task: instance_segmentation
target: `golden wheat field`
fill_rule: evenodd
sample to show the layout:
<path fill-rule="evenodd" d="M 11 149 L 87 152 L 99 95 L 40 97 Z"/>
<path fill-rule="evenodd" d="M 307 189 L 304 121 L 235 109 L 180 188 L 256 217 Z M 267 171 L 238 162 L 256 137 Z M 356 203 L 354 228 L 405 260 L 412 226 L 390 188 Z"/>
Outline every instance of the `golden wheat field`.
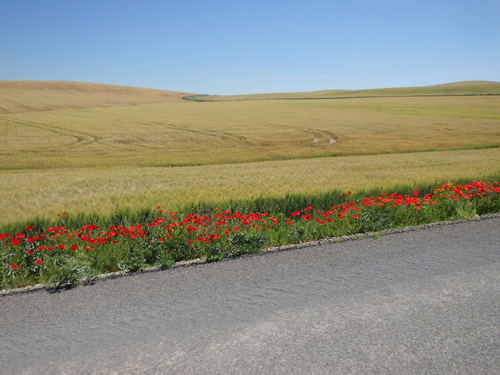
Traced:
<path fill-rule="evenodd" d="M 105 85 L 61 82 L 0 82 L 0 224 L 40 217 L 51 217 L 62 211 L 75 213 L 92 212 L 108 214 L 122 208 L 138 209 L 160 206 L 173 209 L 201 201 L 214 202 L 262 196 L 278 196 L 289 193 L 312 193 L 338 189 L 358 190 L 367 188 L 459 178 L 475 178 L 500 173 L 500 85 L 495 83 L 463 83 L 439 88 L 373 91 L 365 90 L 360 93 L 345 92 L 334 100 L 337 91 L 321 92 L 322 98 L 300 99 L 302 94 L 273 97 L 207 97 L 211 101 L 195 102 L 181 99 L 188 94 Z"/>

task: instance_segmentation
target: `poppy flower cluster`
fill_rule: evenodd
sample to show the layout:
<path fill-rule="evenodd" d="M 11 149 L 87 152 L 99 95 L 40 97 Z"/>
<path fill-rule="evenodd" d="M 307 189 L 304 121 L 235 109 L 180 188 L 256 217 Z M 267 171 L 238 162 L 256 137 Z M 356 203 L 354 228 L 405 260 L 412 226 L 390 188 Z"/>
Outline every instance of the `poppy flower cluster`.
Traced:
<path fill-rule="evenodd" d="M 228 239 L 241 233 L 252 235 L 261 234 L 269 239 L 268 245 L 276 245 L 283 241 L 291 227 L 315 228 L 313 233 L 334 234 L 349 234 L 362 231 L 362 227 L 359 223 L 365 213 L 374 208 L 403 209 L 415 212 L 426 211 L 426 207 L 438 206 L 442 201 L 472 201 L 494 196 L 497 200 L 500 189 L 497 182 L 488 183 L 478 180 L 465 185 L 443 183 L 431 193 L 423 195 L 416 190 L 408 194 L 390 193 L 358 199 L 350 192 L 343 194 L 341 202 L 324 209 L 316 209 L 310 206 L 287 213 L 253 212 L 248 214 L 215 208 L 212 213 L 206 215 L 191 213 L 180 215 L 170 212 L 166 212 L 158 205 L 156 218 L 145 223 L 138 223 L 132 226 L 115 225 L 101 227 L 96 224 L 85 224 L 77 230 L 72 230 L 62 225 L 48 228 L 44 231 L 35 232 L 31 225 L 13 234 L 0 234 L 0 253 L 2 261 L 0 266 L 12 273 L 29 266 L 36 271 L 44 266 L 45 259 L 56 256 L 58 252 L 81 254 L 87 253 L 101 255 L 115 246 L 120 246 L 130 249 L 137 245 L 153 244 L 172 248 L 186 246 L 197 247 L 192 254 L 199 256 L 203 254 L 203 248 L 217 243 L 226 245 L 230 244 Z M 335 227 L 335 231 L 322 231 L 316 228 Z"/>

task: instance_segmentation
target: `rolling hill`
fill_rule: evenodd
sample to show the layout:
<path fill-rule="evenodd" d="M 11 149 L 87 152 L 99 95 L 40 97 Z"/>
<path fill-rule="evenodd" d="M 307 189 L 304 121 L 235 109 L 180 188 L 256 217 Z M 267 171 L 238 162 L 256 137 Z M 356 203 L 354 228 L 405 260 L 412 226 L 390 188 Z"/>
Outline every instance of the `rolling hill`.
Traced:
<path fill-rule="evenodd" d="M 7 82 L 0 83 L 0 206 L 5 208 L 0 216 L 0 225 L 41 217 L 56 218 L 58 213 L 66 211 L 76 215 L 94 212 L 108 216 L 120 210 L 135 211 L 160 205 L 175 210 L 192 204 L 264 197 L 281 197 L 290 194 L 314 194 L 340 189 L 360 190 L 414 183 L 433 183 L 448 180 L 485 178 L 500 171 L 500 84 L 493 82 L 466 82 L 424 87 L 350 91 L 346 90 L 297 93 L 231 97 L 200 103 L 182 99 L 190 94 L 168 91 L 75 82 Z"/>
<path fill-rule="evenodd" d="M 0 81 L 0 113 L 17 113 L 35 111 L 48 111 L 70 109 L 80 109 L 101 107 L 124 106 L 140 104 L 160 103 L 182 101 L 182 97 L 189 94 L 170 91 L 92 83 L 57 81 Z"/>
<path fill-rule="evenodd" d="M 203 101 L 247 100 L 287 99 L 326 99 L 364 97 L 406 96 L 441 96 L 464 95 L 500 95 L 500 82 L 486 81 L 464 81 L 453 83 L 427 86 L 371 89 L 359 90 L 325 90 L 309 92 L 285 93 L 242 95 L 230 95 L 226 96 L 216 95 L 211 95 L 199 98 Z"/>
<path fill-rule="evenodd" d="M 183 101 L 187 97 L 194 94 L 182 92 L 93 83 L 62 81 L 0 81 L 0 113 L 18 113 L 36 111 L 46 111 L 135 105 Z M 416 96 L 493 95 L 500 95 L 500 82 L 484 81 L 465 81 L 461 82 L 419 87 L 407 87 L 355 90 L 325 90 L 309 92 L 255 94 L 249 95 L 220 95 L 194 96 L 195 100 L 200 101 L 266 100 L 271 99 L 325 99 L 367 97 Z"/>

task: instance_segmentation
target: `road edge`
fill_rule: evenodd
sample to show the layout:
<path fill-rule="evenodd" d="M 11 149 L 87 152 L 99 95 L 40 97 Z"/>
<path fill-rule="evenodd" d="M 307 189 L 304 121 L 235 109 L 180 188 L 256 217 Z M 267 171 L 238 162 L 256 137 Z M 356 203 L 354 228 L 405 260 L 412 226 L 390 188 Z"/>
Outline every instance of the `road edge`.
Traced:
<path fill-rule="evenodd" d="M 360 233 L 337 237 L 332 237 L 319 240 L 279 246 L 264 248 L 262 252 L 257 254 L 248 254 L 225 258 L 219 261 L 226 261 L 247 256 L 256 256 L 285 251 L 296 250 L 319 245 L 331 243 L 335 243 L 372 238 L 376 238 L 387 235 L 435 228 L 447 225 L 453 225 L 468 222 L 486 220 L 500 217 L 500 213 L 496 213 L 467 219 L 462 219 L 438 222 L 387 230 L 376 232 Z M 111 273 L 101 274 L 91 278 L 84 278 L 76 285 L 64 285 L 56 287 L 50 284 L 39 284 L 18 288 L 0 290 L 0 297 L 10 295 L 33 292 L 42 290 L 53 291 L 59 291 L 82 285 L 95 284 L 97 281 L 152 272 L 165 271 L 209 263 L 206 259 L 197 258 L 192 260 L 178 262 L 168 269 L 162 269 L 158 266 L 150 267 L 133 272 L 125 270 Z"/>

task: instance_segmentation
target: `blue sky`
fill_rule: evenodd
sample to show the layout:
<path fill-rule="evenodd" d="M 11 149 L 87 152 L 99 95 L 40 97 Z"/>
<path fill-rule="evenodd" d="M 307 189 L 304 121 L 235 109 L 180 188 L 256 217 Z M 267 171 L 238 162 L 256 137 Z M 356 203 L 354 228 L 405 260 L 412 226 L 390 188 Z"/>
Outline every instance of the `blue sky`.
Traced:
<path fill-rule="evenodd" d="M 307 91 L 329 89 L 354 89 L 429 85 L 467 80 L 500 81 L 500 0 L 376 0 L 365 1 L 305 0 L 254 0 L 250 1 L 208 0 L 173 1 L 167 0 L 0 0 L 0 80 L 61 80 L 91 82 L 211 94 L 238 94 Z"/>

